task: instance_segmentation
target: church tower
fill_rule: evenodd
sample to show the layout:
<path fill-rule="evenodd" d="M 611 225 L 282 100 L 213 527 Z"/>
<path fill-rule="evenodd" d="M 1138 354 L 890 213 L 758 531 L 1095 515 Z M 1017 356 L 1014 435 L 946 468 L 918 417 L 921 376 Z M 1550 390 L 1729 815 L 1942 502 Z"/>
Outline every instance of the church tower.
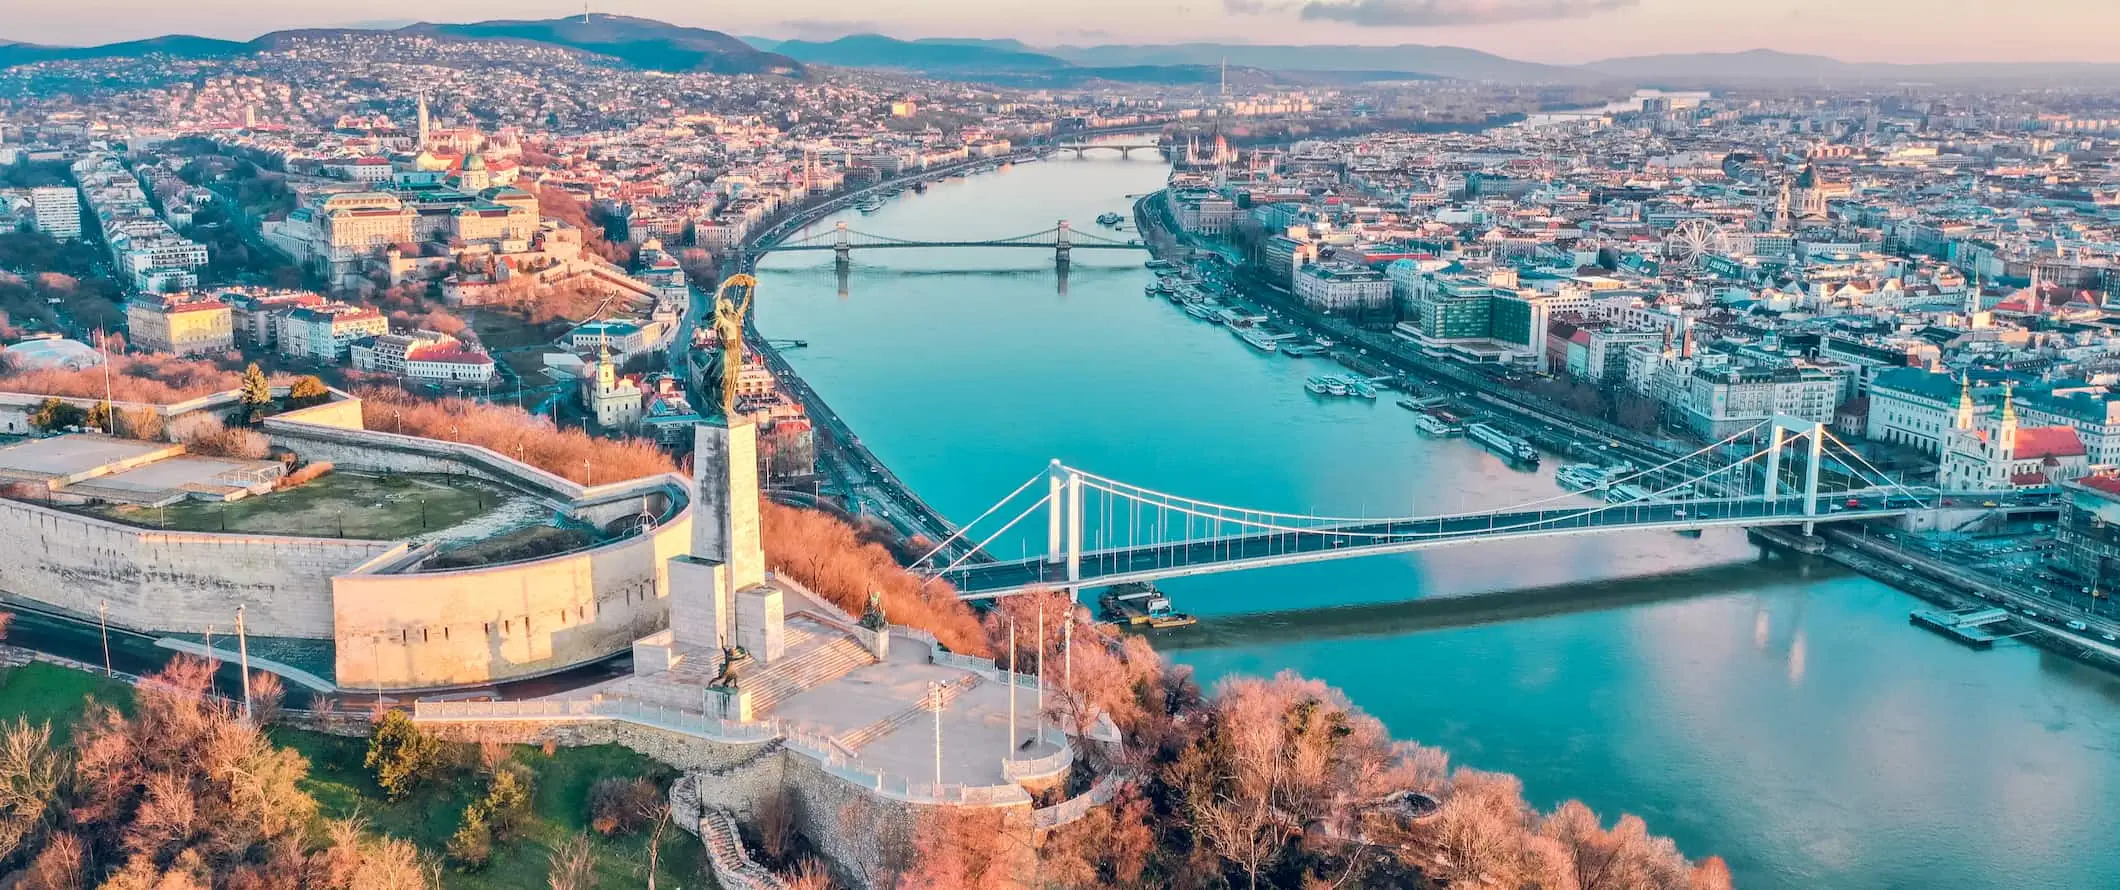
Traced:
<path fill-rule="evenodd" d="M 430 135 L 431 117 L 427 99 L 423 92 L 418 96 L 417 117 L 417 142 L 414 149 L 424 151 L 428 145 Z"/>
<path fill-rule="evenodd" d="M 1973 429 L 1976 410 L 1976 406 L 1970 391 L 1969 375 L 1961 375 L 1961 394 L 1954 424 L 1954 429 L 1968 431 Z"/>
<path fill-rule="evenodd" d="M 2016 453 L 2018 430 L 2019 425 L 2013 402 L 2013 386 L 2006 384 L 2000 424 L 1997 434 L 1997 448 L 1999 453 L 2013 460 Z"/>

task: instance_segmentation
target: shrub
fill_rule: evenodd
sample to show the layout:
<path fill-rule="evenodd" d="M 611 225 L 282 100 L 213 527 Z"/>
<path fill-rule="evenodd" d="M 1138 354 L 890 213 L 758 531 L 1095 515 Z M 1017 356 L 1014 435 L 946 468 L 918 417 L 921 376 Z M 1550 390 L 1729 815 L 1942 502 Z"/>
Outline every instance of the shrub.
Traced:
<path fill-rule="evenodd" d="M 209 416 L 186 421 L 172 436 L 173 440 L 186 444 L 191 452 L 204 455 L 244 459 L 263 459 L 270 451 L 270 440 L 264 435 L 248 428 L 229 428 Z"/>
<path fill-rule="evenodd" d="M 582 484 L 604 484 L 677 470 L 668 455 L 650 441 L 638 439 L 617 440 L 594 437 L 579 429 L 559 430 L 548 421 L 518 408 L 492 405 L 456 397 L 426 401 L 402 390 L 380 387 L 364 387 L 356 393 L 361 397 L 366 428 L 480 446 Z"/>
<path fill-rule="evenodd" d="M 645 778 L 623 778 L 611 777 L 598 780 L 592 785 L 589 794 L 590 826 L 600 834 L 606 836 L 631 835 L 647 828 L 654 820 L 657 810 L 663 803 L 663 795 L 654 782 Z"/>
<path fill-rule="evenodd" d="M 977 617 L 946 582 L 925 580 L 904 570 L 883 545 L 863 541 L 851 525 L 823 513 L 767 503 L 761 505 L 762 535 L 768 566 L 789 576 L 852 615 L 864 612 L 870 592 L 881 591 L 888 622 L 927 631 L 952 651 L 981 657 L 992 653 Z"/>
<path fill-rule="evenodd" d="M 300 407 L 318 404 L 328 399 L 330 394 L 324 383 L 315 375 L 305 375 L 297 379 L 291 384 L 288 399 L 295 406 Z"/>
<path fill-rule="evenodd" d="M 336 466 L 330 461 L 320 461 L 308 464 L 282 478 L 277 486 L 282 489 L 295 487 L 314 480 L 332 471 Z"/>
<path fill-rule="evenodd" d="M 39 430 L 49 433 L 83 425 L 87 419 L 87 412 L 83 409 L 55 398 L 46 398 L 29 417 L 29 422 Z"/>
<path fill-rule="evenodd" d="M 392 710 L 385 713 L 376 723 L 364 762 L 365 766 L 374 771 L 377 784 L 391 800 L 401 800 L 426 783 L 436 778 L 444 766 L 442 743 L 416 725 L 405 712 Z"/>
<path fill-rule="evenodd" d="M 153 355 L 111 355 L 108 359 L 108 396 L 115 401 L 154 404 L 168 404 L 240 388 L 242 375 L 212 359 Z M 58 396 L 101 399 L 106 396 L 106 374 L 103 366 L 74 369 L 11 369 L 0 367 L 0 390 Z M 267 378 L 277 386 L 291 381 L 283 375 Z"/>
<path fill-rule="evenodd" d="M 483 868 L 491 861 L 494 840 L 491 828 L 487 823 L 482 804 L 476 802 L 466 807 L 459 826 L 446 843 L 445 853 L 462 871 L 475 871 Z"/>

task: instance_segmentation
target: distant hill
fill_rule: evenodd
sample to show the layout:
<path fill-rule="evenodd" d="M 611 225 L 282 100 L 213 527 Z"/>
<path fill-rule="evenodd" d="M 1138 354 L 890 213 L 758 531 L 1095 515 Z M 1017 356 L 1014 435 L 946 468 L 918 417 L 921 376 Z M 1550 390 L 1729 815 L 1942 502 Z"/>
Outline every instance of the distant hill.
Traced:
<path fill-rule="evenodd" d="M 674 25 L 649 19 L 603 14 L 531 21 L 492 21 L 464 24 L 421 23 L 400 29 L 398 33 L 422 33 L 478 40 L 515 40 L 561 46 L 618 59 L 632 66 L 652 70 L 676 72 L 706 72 L 724 74 L 753 73 L 800 69 L 800 65 L 783 55 L 763 52 L 723 32 Z"/>
<path fill-rule="evenodd" d="M 1773 81 L 1786 82 L 1925 82 L 2010 81 L 2023 82 L 2092 81 L 2104 84 L 2120 83 L 2120 64 L 2075 62 L 1898 64 L 1850 62 L 1823 56 L 1758 49 L 1739 52 L 1651 55 L 1610 59 L 1585 64 L 1583 68 L 1607 77 L 1666 86 L 1710 86 L 1733 83 Z"/>
<path fill-rule="evenodd" d="M 874 34 L 849 36 L 822 42 L 791 40 L 780 42 L 777 47 L 778 53 L 803 62 L 843 67 L 894 68 L 933 74 L 992 74 L 1010 72 L 1037 71 L 1068 67 L 1068 61 L 1049 55 L 992 45 L 987 42 L 961 42 L 946 40 L 907 41 Z"/>
<path fill-rule="evenodd" d="M 585 21 L 579 17 L 538 21 L 496 21 L 461 24 L 418 23 L 387 32 L 462 40 L 506 40 L 553 46 L 601 56 L 634 67 L 660 71 L 732 74 L 800 70 L 800 63 L 783 56 L 761 51 L 721 32 L 673 25 L 646 19 L 598 14 Z M 236 56 L 273 48 L 292 38 L 368 32 L 375 29 L 331 28 L 272 32 L 247 43 L 181 35 L 87 47 L 56 47 L 0 42 L 0 68 L 40 61 L 136 57 L 159 54 L 193 58 Z"/>
<path fill-rule="evenodd" d="M 244 43 L 187 35 L 168 35 L 159 37 L 89 47 L 60 47 L 23 43 L 0 43 L 0 68 L 45 61 L 136 57 L 157 54 L 188 58 L 211 58 L 235 55 L 249 51 Z"/>
<path fill-rule="evenodd" d="M 1219 65 L 1225 61 L 1230 65 L 1281 71 L 1324 71 L 1347 70 L 1406 72 L 1443 78 L 1521 82 L 1578 82 L 1595 79 L 1597 75 L 1574 68 L 1518 61 L 1481 51 L 1458 47 L 1417 45 L 1373 46 L 1321 45 L 1262 45 L 1190 43 L 1167 45 L 1115 45 L 1050 47 L 1044 51 L 1080 65 Z"/>

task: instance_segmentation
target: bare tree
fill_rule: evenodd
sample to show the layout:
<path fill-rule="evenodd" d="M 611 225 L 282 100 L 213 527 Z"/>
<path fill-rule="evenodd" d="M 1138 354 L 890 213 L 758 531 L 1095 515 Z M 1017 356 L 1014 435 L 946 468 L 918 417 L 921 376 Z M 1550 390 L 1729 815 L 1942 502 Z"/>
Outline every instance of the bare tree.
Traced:
<path fill-rule="evenodd" d="M 549 883 L 551 890 L 593 890 L 596 883 L 595 866 L 597 858 L 586 833 L 578 833 L 559 843 L 553 850 L 550 858 Z"/>
<path fill-rule="evenodd" d="M 4 860 L 20 850 L 40 832 L 57 801 L 57 793 L 67 771 L 66 759 L 53 747 L 49 723 L 32 725 L 26 719 L 18 718 L 0 733 L 0 860 Z"/>

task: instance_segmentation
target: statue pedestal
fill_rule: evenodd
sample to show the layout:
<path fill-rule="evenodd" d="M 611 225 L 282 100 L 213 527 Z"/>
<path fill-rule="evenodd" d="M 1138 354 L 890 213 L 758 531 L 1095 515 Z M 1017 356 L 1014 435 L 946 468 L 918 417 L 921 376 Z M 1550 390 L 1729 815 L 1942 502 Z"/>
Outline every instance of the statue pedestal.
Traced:
<path fill-rule="evenodd" d="M 718 652 L 724 646 L 742 646 L 758 663 L 772 663 L 785 653 L 784 615 L 781 592 L 764 584 L 764 558 L 759 538 L 759 492 L 755 423 L 745 417 L 723 423 L 710 421 L 695 425 L 693 530 L 692 553 L 669 560 L 669 622 L 673 643 L 682 647 Z"/>

